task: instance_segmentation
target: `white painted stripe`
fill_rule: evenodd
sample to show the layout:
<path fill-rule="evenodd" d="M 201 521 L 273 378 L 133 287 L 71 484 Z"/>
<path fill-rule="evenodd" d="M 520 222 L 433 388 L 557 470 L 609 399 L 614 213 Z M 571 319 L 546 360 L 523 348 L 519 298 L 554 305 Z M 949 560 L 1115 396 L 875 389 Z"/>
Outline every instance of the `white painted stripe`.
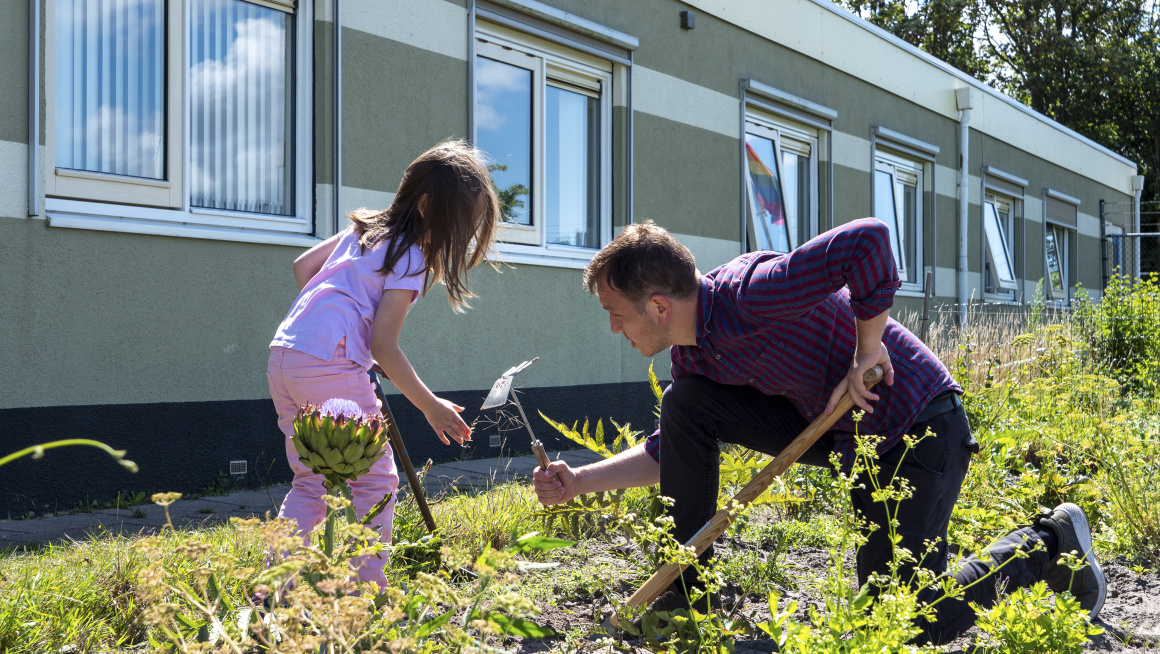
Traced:
<path fill-rule="evenodd" d="M 995 90 L 961 73 L 840 9 L 827 0 L 796 0 L 779 3 L 776 11 L 770 11 L 767 4 L 744 0 L 686 0 L 688 4 L 774 42 L 783 45 L 953 120 L 958 120 L 954 89 L 969 84 L 979 89 L 977 102 L 971 117 L 971 128 L 991 135 L 1018 148 L 1130 195 L 1135 166 L 1119 156 L 1040 114 L 1033 112 Z M 813 101 L 834 104 L 825 97 L 813 97 Z"/>
<path fill-rule="evenodd" d="M 28 181 L 28 148 L 26 144 L 0 140 L 0 217 L 26 218 L 28 211 L 27 195 Z"/>
<path fill-rule="evenodd" d="M 1081 212 L 1077 213 L 1077 230 L 1080 235 L 1091 237 L 1099 238 L 1100 234 L 1100 224 L 1098 218 Z"/>
<path fill-rule="evenodd" d="M 1043 215 L 1042 201 L 1038 196 L 1026 195 L 1024 198 L 1024 205 L 1023 214 L 1026 221 L 1037 223 L 1042 223 L 1044 218 Z"/>
<path fill-rule="evenodd" d="M 871 156 L 871 146 L 869 140 L 843 132 L 836 131 L 832 132 L 833 143 L 833 158 L 835 164 L 868 173 L 870 172 Z"/>
<path fill-rule="evenodd" d="M 341 209 L 343 219 L 340 225 L 340 229 L 345 227 L 347 214 L 356 209 L 363 208 L 379 210 L 386 209 L 394 199 L 395 193 L 354 187 L 342 186 Z M 333 185 L 319 182 L 316 186 L 316 199 L 317 219 L 320 225 L 319 234 L 329 234 L 333 221 L 332 217 L 333 197 Z"/>
<path fill-rule="evenodd" d="M 467 13 L 464 8 L 443 0 L 343 0 L 342 13 L 343 26 L 465 61 L 468 55 L 467 38 Z"/>
<path fill-rule="evenodd" d="M 635 110 L 739 139 L 740 103 L 739 99 L 663 73 L 635 65 L 632 91 Z"/>
<path fill-rule="evenodd" d="M 954 298 L 957 294 L 957 269 L 951 268 L 937 267 L 935 277 L 935 295 L 941 297 L 947 297 Z"/>
<path fill-rule="evenodd" d="M 944 165 L 936 165 L 936 191 L 938 195 L 954 199 L 958 199 L 959 170 Z M 970 204 L 979 205 L 982 200 L 982 178 L 976 175 L 969 175 L 968 182 Z"/>
<path fill-rule="evenodd" d="M 739 240 L 722 239 L 685 234 L 673 233 L 674 237 L 691 251 L 695 259 L 698 270 L 704 273 L 728 262 L 742 253 Z"/>

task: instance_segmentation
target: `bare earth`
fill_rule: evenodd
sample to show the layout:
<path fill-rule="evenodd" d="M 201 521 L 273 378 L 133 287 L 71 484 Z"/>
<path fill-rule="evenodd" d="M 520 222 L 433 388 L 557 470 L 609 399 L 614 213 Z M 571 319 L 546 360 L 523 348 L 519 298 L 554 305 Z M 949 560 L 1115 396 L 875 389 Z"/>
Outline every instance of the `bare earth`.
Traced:
<path fill-rule="evenodd" d="M 1104 634 L 1094 637 L 1085 649 L 1095 652 L 1160 652 L 1160 576 L 1153 571 L 1138 575 L 1120 562 L 1107 562 L 1103 567 L 1108 583 L 1108 596 L 1096 624 L 1106 629 Z M 551 627 L 562 635 L 557 638 L 509 642 L 507 646 L 520 652 L 560 651 L 565 645 L 562 634 L 575 630 L 587 634 L 586 640 L 591 641 L 604 636 L 598 629 L 610 610 L 609 603 L 599 590 L 595 596 L 579 597 L 558 596 L 555 601 L 542 606 L 543 612 L 537 622 Z M 820 595 L 813 588 L 824 574 L 829 555 L 827 550 L 816 548 L 794 548 L 787 553 L 785 567 L 797 578 L 796 588 L 780 588 L 783 607 L 790 599 L 798 602 L 797 620 L 806 622 L 809 605 L 820 606 Z M 571 560 L 554 572 L 561 574 L 581 571 L 586 566 L 596 566 L 599 575 L 605 575 L 619 562 L 623 571 L 635 557 L 625 555 L 632 545 L 617 546 L 589 540 L 580 545 L 586 550 L 587 563 Z M 726 589 L 721 595 L 726 610 L 746 617 L 752 625 L 770 618 L 767 599 L 753 594 L 743 597 Z M 740 636 L 735 644 L 735 652 L 773 652 L 775 645 L 760 632 Z M 947 648 L 953 654 L 972 654 L 976 630 L 972 630 Z M 634 576 L 616 582 L 614 576 L 607 585 L 623 598 L 632 593 L 638 582 Z M 622 643 L 639 652 L 651 651 L 640 644 L 629 641 Z"/>

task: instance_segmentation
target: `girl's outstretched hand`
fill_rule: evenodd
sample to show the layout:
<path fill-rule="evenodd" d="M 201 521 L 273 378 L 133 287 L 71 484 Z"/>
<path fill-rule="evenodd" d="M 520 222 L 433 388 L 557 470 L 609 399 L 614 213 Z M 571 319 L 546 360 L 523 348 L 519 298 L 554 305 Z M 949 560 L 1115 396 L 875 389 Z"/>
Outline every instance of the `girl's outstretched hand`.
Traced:
<path fill-rule="evenodd" d="M 445 444 L 450 444 L 449 437 L 460 444 L 471 439 L 471 429 L 459 415 L 465 409 L 445 399 L 436 397 L 435 403 L 424 411 L 425 417 L 441 441 Z"/>

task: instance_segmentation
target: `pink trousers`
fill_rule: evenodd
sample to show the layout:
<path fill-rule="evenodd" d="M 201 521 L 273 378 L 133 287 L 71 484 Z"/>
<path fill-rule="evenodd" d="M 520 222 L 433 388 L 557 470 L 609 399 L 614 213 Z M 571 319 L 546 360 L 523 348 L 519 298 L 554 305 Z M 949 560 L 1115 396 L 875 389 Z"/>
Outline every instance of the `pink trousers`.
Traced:
<path fill-rule="evenodd" d="M 326 517 L 323 478 L 301 462 L 290 437 L 293 433 L 293 421 L 300 407 L 308 403 L 319 405 L 332 398 L 344 398 L 356 402 L 364 412 L 378 414 L 381 410 L 381 404 L 365 369 L 346 358 L 345 345 L 340 343 L 331 362 L 283 347 L 272 347 L 268 367 L 269 388 L 278 414 L 278 426 L 285 436 L 285 450 L 293 475 L 292 486 L 281 507 L 278 517 L 295 520 L 304 538 Z M 356 513 L 360 518 L 387 495 L 393 495 L 399 483 L 392 451 L 388 447 L 386 453 L 368 472 L 349 483 Z M 356 562 L 360 582 L 376 582 L 381 588 L 387 586 L 383 570 L 386 560 L 386 553 L 380 556 L 367 556 Z M 382 543 L 390 545 L 392 536 L 394 504 L 394 499 L 369 525 L 379 531 Z"/>

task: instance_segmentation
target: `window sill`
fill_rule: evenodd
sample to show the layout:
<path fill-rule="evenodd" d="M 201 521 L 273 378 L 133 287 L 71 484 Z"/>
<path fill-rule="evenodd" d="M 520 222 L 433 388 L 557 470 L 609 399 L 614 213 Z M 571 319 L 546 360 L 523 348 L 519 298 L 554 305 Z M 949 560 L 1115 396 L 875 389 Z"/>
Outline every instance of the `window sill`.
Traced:
<path fill-rule="evenodd" d="M 503 263 L 583 270 L 597 252 L 597 250 L 564 248 L 557 249 L 522 246 L 510 243 L 497 243 L 498 261 Z"/>
<path fill-rule="evenodd" d="M 77 213 L 58 210 L 50 206 L 46 208 L 47 223 L 50 227 L 187 238 L 302 247 L 311 247 L 322 240 L 306 234 L 264 230 L 226 227 L 218 225 L 198 225 L 185 223 Z"/>
<path fill-rule="evenodd" d="M 925 296 L 925 292 L 923 288 L 915 286 L 901 286 L 895 293 L 895 297 L 924 298 Z"/>

